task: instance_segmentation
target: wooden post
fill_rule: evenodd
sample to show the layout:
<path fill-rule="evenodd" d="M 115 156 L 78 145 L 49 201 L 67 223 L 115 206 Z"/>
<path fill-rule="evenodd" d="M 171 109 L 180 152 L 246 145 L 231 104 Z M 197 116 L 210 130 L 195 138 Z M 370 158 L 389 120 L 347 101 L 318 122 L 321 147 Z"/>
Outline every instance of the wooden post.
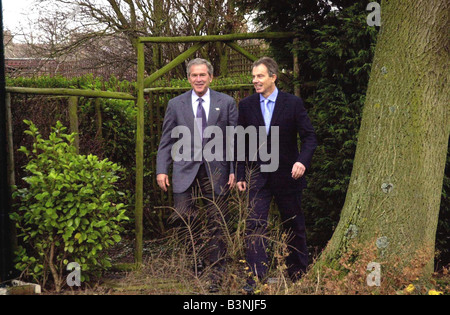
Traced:
<path fill-rule="evenodd" d="M 216 42 L 216 48 L 219 54 L 220 62 L 219 70 L 220 74 L 221 77 L 225 77 L 228 76 L 229 72 L 229 59 L 227 46 L 220 42 Z"/>
<path fill-rule="evenodd" d="M 6 115 L 6 93 L 5 88 L 6 84 L 5 71 L 5 62 L 3 28 L 3 20 L 2 1 L 0 1 L 0 283 L 5 282 L 12 278 L 13 264 L 13 255 L 10 243 L 10 235 L 9 230 L 10 222 L 9 215 L 11 211 L 10 196 L 11 195 L 10 188 L 7 181 L 7 154 L 6 150 L 7 146 Z"/>
<path fill-rule="evenodd" d="M 72 133 L 76 133 L 75 137 L 74 144 L 75 145 L 77 154 L 79 153 L 79 130 L 78 115 L 77 110 L 78 112 L 78 97 L 74 96 L 70 96 L 68 100 L 69 114 L 70 128 L 70 132 Z"/>
<path fill-rule="evenodd" d="M 137 70 L 137 119 L 136 142 L 136 169 L 135 214 L 135 262 L 138 266 L 142 264 L 143 260 L 143 176 L 144 168 L 143 170 L 144 158 L 144 73 L 145 69 L 144 50 L 144 44 L 138 41 L 137 46 L 137 57 L 138 61 Z"/>
<path fill-rule="evenodd" d="M 6 92 L 6 124 L 7 146 L 7 172 L 8 184 L 12 191 L 14 185 L 15 187 L 15 177 L 14 154 L 13 133 L 12 122 L 11 99 L 11 94 Z M 10 223 L 10 235 L 11 247 L 14 253 L 18 246 L 17 239 L 17 234 L 15 224 L 15 222 L 11 220 Z M 12 200 L 10 200 L 10 201 L 12 205 Z"/>
<path fill-rule="evenodd" d="M 7 144 L 7 153 L 8 151 L 7 162 L 8 184 L 11 186 L 15 185 L 15 181 L 14 158 L 14 152 L 13 141 L 11 107 L 11 94 L 6 92 L 6 122 Z"/>
<path fill-rule="evenodd" d="M 98 139 L 102 140 L 102 118 L 101 107 L 100 98 L 96 98 L 95 101 L 96 122 L 97 131 L 96 136 Z"/>

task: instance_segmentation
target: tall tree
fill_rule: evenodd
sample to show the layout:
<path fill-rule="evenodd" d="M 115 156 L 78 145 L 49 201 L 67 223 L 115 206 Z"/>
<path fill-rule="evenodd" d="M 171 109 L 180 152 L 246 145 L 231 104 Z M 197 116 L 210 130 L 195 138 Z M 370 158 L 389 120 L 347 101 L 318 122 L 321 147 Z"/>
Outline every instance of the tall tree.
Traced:
<path fill-rule="evenodd" d="M 375 247 L 378 259 L 388 265 L 398 261 L 405 267 L 414 262 L 416 267 L 419 259 L 424 272 L 428 274 L 432 271 L 436 231 L 450 128 L 449 122 L 448 49 L 450 42 L 448 37 L 450 4 L 447 0 L 420 0 L 412 2 L 399 0 L 384 0 L 382 4 L 382 24 L 377 43 L 359 134 L 353 169 L 344 206 L 338 226 L 321 258 L 321 262 L 337 262 L 340 256 L 348 251 L 351 242 Z"/>
<path fill-rule="evenodd" d="M 228 33 L 240 30 L 245 23 L 244 18 L 245 11 L 236 10 L 235 0 L 106 0 L 36 0 L 45 9 L 44 18 L 39 19 L 40 29 L 43 34 L 44 41 L 48 44 L 44 48 L 50 47 L 49 53 L 60 55 L 83 46 L 83 50 L 93 51 L 92 47 L 96 47 L 104 55 L 104 40 L 98 39 L 107 37 L 110 44 L 108 50 L 113 51 L 112 57 L 118 56 L 124 47 L 128 49 L 122 54 L 124 59 L 129 60 L 126 56 L 134 55 L 133 47 L 136 48 L 136 39 L 140 36 L 164 36 L 213 35 Z M 187 49 L 191 43 L 176 45 L 168 45 L 154 44 L 150 45 L 146 57 L 146 71 L 151 73 L 159 69 Z M 202 52 L 205 56 L 212 60 L 217 69 L 226 69 L 223 59 L 227 57 L 222 45 L 215 45 L 211 50 Z M 179 76 L 186 75 L 182 66 L 176 69 Z M 123 46 L 123 39 L 128 40 L 128 47 Z M 113 50 L 116 42 L 120 48 Z M 72 17 L 69 22 L 67 17 Z"/>
<path fill-rule="evenodd" d="M 312 34 L 311 30 L 321 24 L 327 16 L 331 9 L 331 2 L 326 0 L 280 0 L 276 1 L 268 0 L 244 0 L 239 3 L 240 8 L 254 12 L 254 22 L 257 28 L 263 31 L 297 31 L 301 42 L 309 40 Z M 292 40 L 281 39 L 271 40 L 271 50 L 278 63 L 282 66 L 287 66 L 288 69 L 292 69 L 292 62 L 293 60 L 291 52 L 285 48 Z"/>

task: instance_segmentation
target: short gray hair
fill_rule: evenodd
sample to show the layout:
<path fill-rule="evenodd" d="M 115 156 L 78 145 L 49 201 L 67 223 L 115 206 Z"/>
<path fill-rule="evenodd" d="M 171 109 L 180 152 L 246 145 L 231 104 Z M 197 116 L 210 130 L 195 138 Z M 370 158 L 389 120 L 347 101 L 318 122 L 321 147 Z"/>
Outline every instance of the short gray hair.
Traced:
<path fill-rule="evenodd" d="M 262 57 L 253 63 L 252 69 L 262 64 L 263 65 L 264 65 L 267 67 L 269 76 L 277 75 L 278 77 L 278 72 L 279 68 L 277 62 L 273 59 L 269 57 Z"/>
<path fill-rule="evenodd" d="M 191 66 L 196 65 L 206 65 L 208 70 L 208 74 L 211 76 L 213 76 L 213 71 L 214 73 L 213 67 L 211 63 L 205 59 L 201 58 L 197 58 L 190 61 L 187 66 L 187 74 L 188 78 L 190 76 L 190 72 Z"/>

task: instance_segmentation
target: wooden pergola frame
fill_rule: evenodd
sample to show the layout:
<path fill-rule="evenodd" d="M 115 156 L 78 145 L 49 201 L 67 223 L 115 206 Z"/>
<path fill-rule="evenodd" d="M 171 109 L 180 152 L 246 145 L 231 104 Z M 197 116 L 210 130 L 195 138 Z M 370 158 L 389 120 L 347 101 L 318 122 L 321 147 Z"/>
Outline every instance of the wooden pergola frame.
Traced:
<path fill-rule="evenodd" d="M 143 187 L 144 161 L 144 105 L 145 101 L 144 97 L 145 89 L 162 76 L 186 60 L 199 50 L 206 44 L 212 42 L 222 42 L 234 50 L 243 55 L 251 61 L 255 61 L 259 58 L 250 53 L 246 50 L 235 43 L 236 40 L 265 39 L 295 38 L 295 32 L 266 32 L 264 33 L 249 33 L 218 35 L 196 36 L 170 37 L 140 37 L 137 41 L 137 119 L 136 142 L 136 180 L 135 203 L 135 261 L 136 265 L 142 264 L 143 258 Z M 189 42 L 194 43 L 194 45 L 160 69 L 145 78 L 145 62 L 144 49 L 145 43 L 154 43 L 158 44 L 165 43 L 187 43 Z"/>

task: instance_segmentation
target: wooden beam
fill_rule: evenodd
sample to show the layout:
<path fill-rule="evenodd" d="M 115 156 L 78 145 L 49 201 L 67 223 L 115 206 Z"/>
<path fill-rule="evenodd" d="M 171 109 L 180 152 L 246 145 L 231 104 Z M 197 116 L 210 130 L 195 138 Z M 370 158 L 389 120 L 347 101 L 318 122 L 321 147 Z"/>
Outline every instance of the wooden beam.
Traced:
<path fill-rule="evenodd" d="M 130 94 L 121 92 L 98 91 L 92 90 L 75 89 L 61 88 L 37 88 L 15 87 L 6 87 L 6 91 L 9 93 L 22 94 L 49 95 L 66 96 L 75 96 L 95 98 L 109 98 L 114 99 L 135 100 L 134 96 Z"/>
<path fill-rule="evenodd" d="M 249 52 L 235 43 L 231 42 L 226 42 L 227 45 L 253 62 L 259 59 L 258 57 L 253 55 Z M 281 72 L 279 72 L 278 75 L 278 79 L 285 82 L 286 84 L 290 84 L 291 80 L 287 75 Z"/>
<path fill-rule="evenodd" d="M 235 43 L 233 42 L 226 42 L 226 46 L 227 45 L 231 48 L 237 52 L 241 54 L 253 62 L 257 60 L 259 59 L 257 58 L 259 57 L 255 56 L 246 50 Z"/>
<path fill-rule="evenodd" d="M 145 79 L 144 84 L 145 87 L 149 87 L 151 83 L 155 82 L 155 81 L 168 72 L 183 62 L 204 46 L 207 43 L 201 42 L 203 43 L 197 43 L 174 59 L 168 64 L 162 68 L 155 72 Z"/>
<path fill-rule="evenodd" d="M 142 43 L 177 43 L 200 42 L 206 42 L 229 41 L 237 40 L 260 39 L 270 39 L 291 38 L 295 36 L 295 32 L 265 32 L 263 33 L 243 33 L 235 34 L 217 35 L 195 36 L 164 37 L 140 37 L 139 40 Z"/>
<path fill-rule="evenodd" d="M 193 88 L 189 87 L 156 87 L 154 88 L 148 88 L 144 89 L 144 93 L 147 94 L 153 92 L 170 92 L 187 91 Z M 248 83 L 250 84 L 236 84 L 230 85 L 214 86 L 214 84 L 211 84 L 211 88 L 217 91 L 223 91 L 238 90 L 242 88 L 252 88 L 253 84 Z"/>

